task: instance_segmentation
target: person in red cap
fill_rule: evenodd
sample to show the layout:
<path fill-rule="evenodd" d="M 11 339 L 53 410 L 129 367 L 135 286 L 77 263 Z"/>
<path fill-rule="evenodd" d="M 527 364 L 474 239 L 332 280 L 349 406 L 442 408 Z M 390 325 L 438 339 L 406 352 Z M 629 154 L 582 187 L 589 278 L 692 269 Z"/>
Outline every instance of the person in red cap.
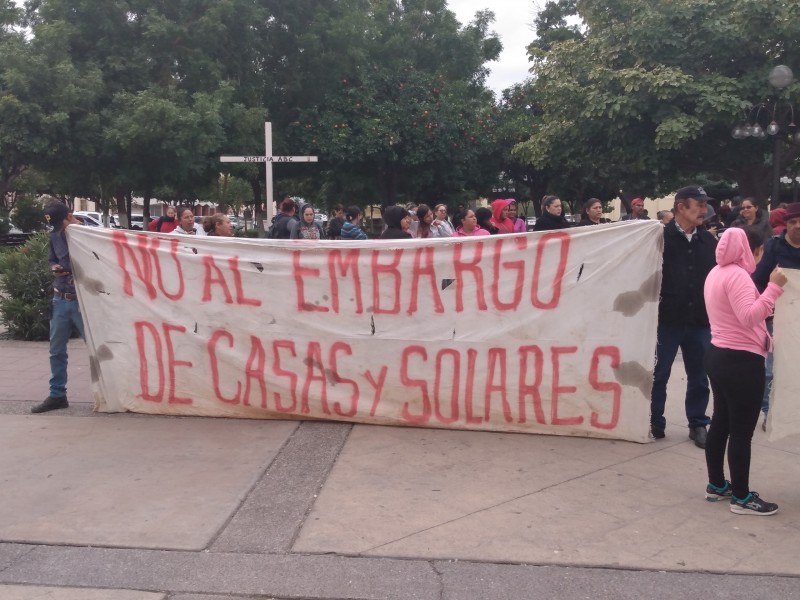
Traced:
<path fill-rule="evenodd" d="M 788 205 L 782 218 L 786 229 L 779 235 L 773 236 L 766 242 L 763 255 L 752 276 L 754 282 L 760 293 L 766 289 L 770 275 L 775 267 L 800 269 L 800 203 L 793 203 Z M 766 432 L 766 419 L 769 409 L 769 399 L 771 391 L 773 375 L 773 355 L 771 351 L 766 358 L 766 383 L 761 408 L 765 418 L 761 428 Z M 767 321 L 767 327 L 770 335 L 773 335 L 773 321 L 771 316 Z"/>
<path fill-rule="evenodd" d="M 631 211 L 626 215 L 621 218 L 620 221 L 633 220 L 649 220 L 649 217 L 645 214 L 644 209 L 644 200 L 641 198 L 634 198 L 631 202 Z"/>

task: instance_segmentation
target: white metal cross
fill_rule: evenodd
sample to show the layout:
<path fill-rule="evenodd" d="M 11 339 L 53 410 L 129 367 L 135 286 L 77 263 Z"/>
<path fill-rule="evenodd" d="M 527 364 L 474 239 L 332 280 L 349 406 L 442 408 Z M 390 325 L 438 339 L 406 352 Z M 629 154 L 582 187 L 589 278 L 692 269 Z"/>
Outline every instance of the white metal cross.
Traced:
<path fill-rule="evenodd" d="M 273 206 L 273 178 L 272 165 L 275 163 L 318 162 L 318 156 L 276 156 L 272 155 L 272 128 L 270 122 L 265 122 L 265 156 L 220 156 L 220 162 L 227 163 L 265 163 L 266 177 L 266 205 L 267 221 L 271 222 L 274 215 Z"/>

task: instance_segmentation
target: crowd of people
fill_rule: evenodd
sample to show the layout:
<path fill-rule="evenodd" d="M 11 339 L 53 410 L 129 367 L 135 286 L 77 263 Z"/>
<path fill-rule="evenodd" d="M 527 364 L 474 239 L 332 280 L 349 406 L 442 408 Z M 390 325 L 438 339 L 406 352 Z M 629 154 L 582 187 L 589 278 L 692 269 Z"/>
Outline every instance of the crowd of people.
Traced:
<path fill-rule="evenodd" d="M 519 214 L 519 202 L 511 198 L 494 200 L 489 206 L 474 209 L 459 205 L 451 218 L 447 205 L 440 203 L 431 208 L 425 204 L 407 204 L 387 207 L 384 211 L 381 239 L 462 237 L 527 232 L 527 219 Z M 363 227 L 363 212 L 356 206 L 335 205 L 326 225 L 315 219 L 315 209 L 309 204 L 298 205 L 291 197 L 285 197 L 268 231 L 269 238 L 316 240 L 324 239 L 363 240 L 369 237 Z M 731 205 L 707 205 L 702 226 L 717 239 L 728 227 L 750 228 L 759 233 L 765 240 L 774 235 L 780 235 L 785 229 L 785 206 L 766 212 L 750 197 L 735 199 Z M 192 208 L 168 206 L 163 216 L 150 222 L 149 231 L 207 236 L 232 236 L 232 227 L 226 215 L 215 214 L 203 218 L 201 225 L 197 223 Z M 535 221 L 533 231 L 544 231 L 611 223 L 610 219 L 604 217 L 603 204 L 599 198 L 590 198 L 583 203 L 579 222 L 575 225 L 565 217 L 561 198 L 547 194 L 541 201 L 541 215 Z M 620 221 L 650 220 L 643 198 L 633 198 Z M 656 219 L 665 226 L 675 218 L 675 208 L 657 211 Z"/>
<path fill-rule="evenodd" d="M 678 350 L 682 353 L 687 382 L 684 403 L 690 439 L 705 452 L 708 475 L 705 498 L 710 501 L 729 500 L 732 513 L 768 516 L 777 513 L 778 505 L 764 500 L 749 487 L 751 441 L 761 413 L 768 414 L 772 379 L 772 326 L 771 315 L 787 281 L 783 268 L 800 269 L 800 203 L 785 205 L 766 214 L 751 197 L 716 209 L 701 186 L 687 186 L 676 192 L 673 209 L 656 214 L 664 229 L 662 275 L 652 388 L 650 433 L 655 440 L 666 438 L 667 385 Z M 67 407 L 66 346 L 72 326 L 84 333 L 65 235 L 66 226 L 77 222 L 65 204 L 56 201 L 44 209 L 51 228 L 49 261 L 53 275 L 53 308 L 50 326 L 50 395 L 32 408 L 34 414 Z M 390 206 L 384 210 L 382 239 L 402 239 L 482 236 L 526 232 L 526 220 L 518 215 L 518 203 L 512 199 L 496 199 L 489 208 L 472 209 L 462 206 L 451 220 L 446 205 Z M 365 240 L 368 236 L 361 226 L 363 215 L 358 207 L 337 205 L 326 229 L 321 226 L 311 205 L 297 207 L 291 198 L 285 198 L 269 232 L 271 238 L 313 240 L 325 239 Z M 224 212 L 205 217 L 200 228 L 190 207 L 168 208 L 163 216 L 149 224 L 152 231 L 223 237 L 232 235 L 232 224 Z M 564 217 L 561 199 L 550 194 L 542 199 L 542 216 L 536 220 L 535 231 L 563 229 L 572 226 Z M 604 224 L 602 201 L 593 197 L 584 203 L 579 227 Z M 634 198 L 623 220 L 648 219 L 642 198 Z M 714 391 L 712 418 L 707 417 L 710 392 Z M 724 470 L 726 455 L 730 480 Z"/>

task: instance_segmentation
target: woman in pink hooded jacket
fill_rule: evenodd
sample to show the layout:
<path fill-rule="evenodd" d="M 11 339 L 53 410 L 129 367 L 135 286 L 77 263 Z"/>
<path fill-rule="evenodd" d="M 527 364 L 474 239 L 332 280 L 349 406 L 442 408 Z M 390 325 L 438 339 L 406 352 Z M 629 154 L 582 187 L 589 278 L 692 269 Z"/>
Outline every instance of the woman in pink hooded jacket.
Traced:
<path fill-rule="evenodd" d="M 713 414 L 705 448 L 709 482 L 704 495 L 708 501 L 729 500 L 732 513 L 749 515 L 770 515 L 777 512 L 778 505 L 763 500 L 749 488 L 749 478 L 752 436 L 758 420 L 765 381 L 765 358 L 772 345 L 764 320 L 770 315 L 787 279 L 779 267 L 772 272 L 769 283 L 763 294 L 759 294 L 750 276 L 763 250 L 763 241 L 757 233 L 739 228 L 730 228 L 723 233 L 716 248 L 717 266 L 713 268 L 707 277 L 704 288 L 705 301 L 711 328 L 711 344 L 705 356 L 705 366 L 713 393 Z M 730 482 L 723 476 L 726 445 L 730 475 Z"/>
<path fill-rule="evenodd" d="M 499 199 L 492 202 L 491 209 L 493 214 L 491 222 L 497 229 L 499 234 L 514 233 L 514 224 L 508 215 L 508 208 L 510 201 L 506 199 Z"/>

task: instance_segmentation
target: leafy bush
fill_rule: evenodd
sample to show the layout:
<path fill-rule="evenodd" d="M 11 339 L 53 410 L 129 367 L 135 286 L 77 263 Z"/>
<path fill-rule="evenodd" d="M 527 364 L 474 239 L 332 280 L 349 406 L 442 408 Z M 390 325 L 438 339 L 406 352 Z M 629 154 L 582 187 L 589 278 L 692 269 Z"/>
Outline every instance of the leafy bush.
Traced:
<path fill-rule="evenodd" d="M 45 228 L 44 214 L 43 209 L 39 203 L 27 196 L 23 196 L 17 200 L 14 208 L 12 220 L 16 226 L 24 232 L 31 232 L 40 231 Z"/>
<path fill-rule="evenodd" d="M 52 299 L 52 277 L 47 259 L 49 238 L 48 234 L 42 233 L 32 237 L 24 246 L 0 252 L 0 321 L 7 329 L 13 339 L 32 341 L 49 340 L 49 318 Z"/>
<path fill-rule="evenodd" d="M 259 234 L 258 230 L 254 229 L 249 229 L 247 230 L 242 229 L 234 231 L 234 237 L 254 238 L 258 238 Z"/>

